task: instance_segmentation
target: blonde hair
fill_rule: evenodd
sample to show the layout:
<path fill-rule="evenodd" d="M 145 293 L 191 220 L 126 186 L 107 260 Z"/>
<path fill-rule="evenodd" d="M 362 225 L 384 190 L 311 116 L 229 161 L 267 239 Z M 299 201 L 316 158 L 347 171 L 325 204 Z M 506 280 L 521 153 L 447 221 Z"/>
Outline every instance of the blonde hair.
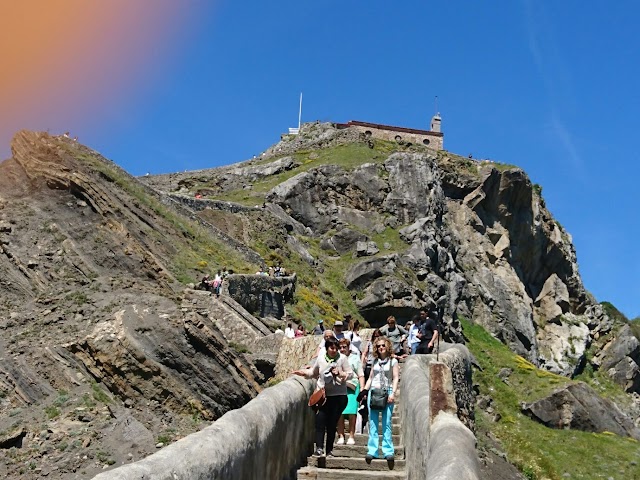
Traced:
<path fill-rule="evenodd" d="M 379 358 L 377 344 L 381 341 L 385 343 L 387 353 L 387 357 L 389 357 L 393 356 L 392 346 L 391 342 L 388 338 L 384 336 L 381 336 L 377 338 L 373 344 L 373 351 L 372 353 L 374 358 Z"/>

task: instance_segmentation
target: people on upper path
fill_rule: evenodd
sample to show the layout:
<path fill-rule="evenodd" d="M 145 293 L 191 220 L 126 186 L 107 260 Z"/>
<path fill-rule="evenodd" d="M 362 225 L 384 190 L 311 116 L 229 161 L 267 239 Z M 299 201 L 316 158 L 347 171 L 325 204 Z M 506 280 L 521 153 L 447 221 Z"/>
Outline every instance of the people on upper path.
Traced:
<path fill-rule="evenodd" d="M 368 424 L 369 434 L 365 459 L 368 463 L 374 458 L 378 458 L 379 442 L 378 426 L 380 414 L 382 412 L 382 456 L 389 461 L 394 460 L 394 449 L 392 435 L 392 416 L 398 389 L 399 373 L 399 366 L 398 361 L 393 354 L 391 341 L 385 337 L 378 337 L 374 343 L 375 348 L 373 353 L 375 360 L 363 391 L 368 400 L 369 412 L 369 420 Z M 386 391 L 388 396 L 386 405 L 380 410 L 371 408 L 371 389 L 381 389 Z"/>
<path fill-rule="evenodd" d="M 325 340 L 326 352 L 318 359 L 313 367 L 297 370 L 291 373 L 308 378 L 317 378 L 317 389 L 325 388 L 326 402 L 318 408 L 315 418 L 315 456 L 330 456 L 333 448 L 338 420 L 347 405 L 347 381 L 354 375 L 347 357 L 339 352 L 338 340 L 332 337 Z"/>
<path fill-rule="evenodd" d="M 323 334 L 325 330 L 324 323 L 323 319 L 319 319 L 317 324 L 312 331 L 312 334 L 315 335 L 323 335 Z"/>
<path fill-rule="evenodd" d="M 347 338 L 343 338 L 339 343 L 340 353 L 348 356 L 349 363 L 354 373 L 353 377 L 347 381 L 347 405 L 339 419 L 337 428 L 338 436 L 337 445 L 341 445 L 345 443 L 344 432 L 344 416 L 347 415 L 349 426 L 349 437 L 346 441 L 346 445 L 355 445 L 355 440 L 356 418 L 358 410 L 358 396 L 360 391 L 364 389 L 365 379 L 359 352 L 355 352 L 351 350 L 351 343 Z"/>
<path fill-rule="evenodd" d="M 419 315 L 414 315 L 412 318 L 411 325 L 408 331 L 408 337 L 407 341 L 408 347 L 411 355 L 415 354 L 419 344 L 420 340 L 417 335 L 419 331 L 421 321 Z"/>
<path fill-rule="evenodd" d="M 285 337 L 288 338 L 295 338 L 296 335 L 291 323 L 289 322 L 287 325 L 287 326 L 284 331 Z"/>
<path fill-rule="evenodd" d="M 428 354 L 432 352 L 437 341 L 439 334 L 437 324 L 433 317 L 433 313 L 429 315 L 423 309 L 420 313 L 421 322 L 420 329 L 417 335 L 420 341 L 415 353 L 422 354 Z"/>
<path fill-rule="evenodd" d="M 219 297 L 222 285 L 223 278 L 222 280 L 222 274 L 221 270 L 218 270 L 212 282 L 213 292 L 214 293 Z"/>
<path fill-rule="evenodd" d="M 393 316 L 389 316 L 387 319 L 387 324 L 380 329 L 380 333 L 391 341 L 392 345 L 392 353 L 393 353 L 399 356 L 403 356 L 402 345 L 403 341 L 408 332 L 404 327 L 397 325 L 396 318 Z"/>
<path fill-rule="evenodd" d="M 348 313 L 345 317 L 345 322 L 348 322 L 348 330 L 345 334 L 345 338 L 350 339 L 350 347 L 352 352 L 356 352 L 360 355 L 362 351 L 362 339 L 359 335 L 360 326 L 360 322 L 356 319 L 352 319 Z"/>

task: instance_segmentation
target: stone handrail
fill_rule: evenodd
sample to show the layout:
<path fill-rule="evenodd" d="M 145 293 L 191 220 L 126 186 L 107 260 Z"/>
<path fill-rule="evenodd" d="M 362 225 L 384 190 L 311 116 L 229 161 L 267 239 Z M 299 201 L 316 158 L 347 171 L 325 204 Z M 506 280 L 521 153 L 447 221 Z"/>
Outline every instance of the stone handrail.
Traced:
<path fill-rule="evenodd" d="M 228 412 L 213 424 L 166 447 L 143 460 L 96 475 L 93 480 L 151 480 L 200 479 L 250 480 L 277 479 L 291 478 L 312 449 L 314 426 L 314 413 L 306 404 L 316 382 L 298 377 L 291 377 L 277 385 L 266 389 L 242 408 Z"/>
<path fill-rule="evenodd" d="M 476 451 L 476 440 L 474 434 L 458 417 L 458 412 L 472 412 L 472 396 L 464 393 L 470 391 L 470 369 L 471 357 L 467 348 L 462 345 L 450 345 L 441 343 L 441 353 L 437 362 L 435 355 L 418 355 L 409 357 L 403 367 L 402 376 L 402 394 L 399 407 L 403 417 L 402 430 L 405 446 L 407 479 L 448 480 L 478 480 L 480 476 L 480 469 Z"/>
<path fill-rule="evenodd" d="M 212 478 L 246 480 L 295 478 L 295 471 L 312 450 L 314 427 L 314 415 L 307 402 L 316 382 L 293 376 L 264 391 L 244 407 L 227 413 L 209 427 L 186 437 L 140 461 L 98 474 L 93 480 L 162 480 Z M 409 357 L 403 366 L 402 377 L 402 393 L 399 406 L 403 419 L 402 431 L 405 447 L 407 480 L 479 480 L 480 474 L 475 435 L 458 417 L 472 424 L 472 402 L 470 369 L 471 355 L 464 345 L 441 344 L 441 352 L 437 361 L 435 355 L 418 355 Z M 283 339 L 289 357 L 297 359 L 290 365 L 282 365 L 282 375 L 299 366 L 306 351 L 310 354 L 320 338 L 307 337 L 300 339 Z"/>

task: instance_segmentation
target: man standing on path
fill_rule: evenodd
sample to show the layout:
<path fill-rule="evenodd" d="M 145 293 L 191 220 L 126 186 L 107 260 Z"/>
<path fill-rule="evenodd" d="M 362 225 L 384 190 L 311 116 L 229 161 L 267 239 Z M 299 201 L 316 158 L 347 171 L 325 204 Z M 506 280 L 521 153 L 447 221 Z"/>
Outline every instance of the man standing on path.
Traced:
<path fill-rule="evenodd" d="M 397 355 L 403 355 L 402 348 L 402 343 L 405 337 L 408 333 L 405 328 L 400 326 L 396 324 L 396 320 L 394 316 L 389 316 L 387 320 L 387 324 L 380 329 L 380 333 L 391 341 L 392 345 L 393 352 Z"/>
<path fill-rule="evenodd" d="M 436 322 L 432 317 L 432 315 L 427 315 L 426 311 L 422 310 L 420 313 L 422 323 L 419 331 L 417 335 L 420 340 L 420 343 L 416 351 L 417 354 L 427 354 L 432 353 L 435 344 L 439 334 Z"/>

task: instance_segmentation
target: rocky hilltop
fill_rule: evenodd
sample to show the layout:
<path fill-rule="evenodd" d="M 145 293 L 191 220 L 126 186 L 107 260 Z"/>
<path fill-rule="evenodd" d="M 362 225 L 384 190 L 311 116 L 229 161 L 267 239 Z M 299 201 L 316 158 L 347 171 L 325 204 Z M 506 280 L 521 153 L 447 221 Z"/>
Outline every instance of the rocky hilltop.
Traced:
<path fill-rule="evenodd" d="M 0 313 L 0 473 L 12 478 L 89 478 L 104 467 L 138 459 L 252 399 L 271 374 L 279 337 L 270 333 L 283 323 L 265 309 L 265 297 L 285 302 L 285 318 L 312 327 L 321 317 L 329 325 L 347 313 L 376 328 L 391 314 L 403 323 L 424 307 L 437 313 L 446 340 L 466 343 L 464 325 L 476 324 L 521 356 L 522 366 L 568 377 L 599 371 L 628 393 L 620 434 L 636 436 L 640 413 L 632 400 L 640 391 L 640 345 L 632 327 L 609 315 L 582 285 L 571 237 L 547 210 L 541 191 L 520 168 L 488 161 L 476 161 L 417 145 L 382 141 L 330 124 L 304 124 L 299 136 L 286 136 L 255 159 L 222 168 L 135 178 L 94 151 L 67 138 L 20 131 L 12 142 L 12 158 L 0 164 L 0 270 L 3 294 Z M 236 272 L 220 298 L 190 288 L 205 274 L 226 267 Z M 566 398 L 578 398 L 585 389 L 574 389 L 557 400 L 528 404 L 524 413 L 550 419 L 544 408 L 564 409 L 562 421 L 571 427 Z M 281 263 L 292 276 L 273 280 L 253 275 L 259 267 Z M 484 397 L 482 408 L 489 408 L 492 399 Z"/>
<path fill-rule="evenodd" d="M 566 376 L 573 376 L 585 369 L 588 348 L 611 332 L 614 323 L 582 284 L 571 237 L 547 209 L 539 186 L 531 183 L 525 172 L 512 165 L 466 159 L 444 151 L 437 152 L 422 146 L 379 141 L 329 124 L 304 124 L 300 136 L 286 136 L 257 159 L 228 167 L 197 172 L 146 177 L 142 181 L 155 188 L 169 192 L 200 209 L 222 212 L 227 208 L 218 201 L 229 200 L 246 205 L 247 211 L 267 211 L 273 219 L 274 231 L 281 230 L 278 224 L 285 222 L 285 239 L 271 239 L 275 258 L 298 256 L 306 260 L 321 277 L 316 279 L 321 315 L 335 315 L 332 309 L 322 308 L 322 301 L 333 303 L 321 293 L 326 289 L 343 301 L 336 308 L 359 314 L 373 326 L 381 326 L 389 314 L 407 320 L 420 308 L 438 309 L 446 337 L 461 342 L 460 316 L 482 325 L 497 338 L 538 367 Z M 638 349 L 632 339 L 629 345 L 603 363 L 627 379 L 628 391 L 638 391 Z M 322 272 L 341 276 L 336 282 L 322 278 Z M 189 201 L 198 192 L 204 200 Z M 338 289 L 348 292 L 342 298 Z M 597 368 L 603 360 L 594 360 Z"/>

